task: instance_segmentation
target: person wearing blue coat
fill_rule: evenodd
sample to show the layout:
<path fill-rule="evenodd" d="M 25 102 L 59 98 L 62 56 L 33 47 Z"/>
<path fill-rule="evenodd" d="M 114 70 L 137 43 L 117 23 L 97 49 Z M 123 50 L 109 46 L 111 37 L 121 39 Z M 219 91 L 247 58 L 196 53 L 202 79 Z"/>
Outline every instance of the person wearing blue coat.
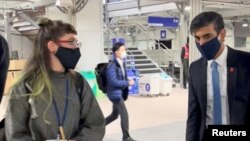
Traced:
<path fill-rule="evenodd" d="M 134 139 L 130 137 L 129 130 L 129 121 L 128 114 L 124 101 L 127 100 L 128 96 L 128 87 L 134 84 L 134 80 L 129 80 L 127 77 L 125 62 L 123 61 L 126 57 L 126 49 L 123 43 L 118 42 L 113 46 L 112 51 L 114 55 L 114 57 L 107 67 L 106 71 L 107 89 L 107 95 L 109 99 L 113 104 L 113 108 L 112 112 L 106 119 L 106 125 L 110 124 L 113 121 L 117 119 L 120 114 L 121 122 L 121 126 L 123 134 L 123 141 L 135 141 Z"/>

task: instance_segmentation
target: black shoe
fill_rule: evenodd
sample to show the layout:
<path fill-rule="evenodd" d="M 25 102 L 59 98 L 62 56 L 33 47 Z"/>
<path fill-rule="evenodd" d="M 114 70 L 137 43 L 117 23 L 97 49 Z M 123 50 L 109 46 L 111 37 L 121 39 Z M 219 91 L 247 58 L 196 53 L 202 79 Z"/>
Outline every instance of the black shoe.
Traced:
<path fill-rule="evenodd" d="M 137 141 L 133 139 L 134 138 L 128 137 L 127 138 L 123 138 L 122 141 Z"/>

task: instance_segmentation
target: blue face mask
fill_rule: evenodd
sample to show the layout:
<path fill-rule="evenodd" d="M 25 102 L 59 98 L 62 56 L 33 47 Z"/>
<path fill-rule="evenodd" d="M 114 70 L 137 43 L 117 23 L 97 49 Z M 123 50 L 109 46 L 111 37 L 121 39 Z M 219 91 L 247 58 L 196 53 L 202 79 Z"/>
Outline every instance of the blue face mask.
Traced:
<path fill-rule="evenodd" d="M 207 58 L 205 59 L 209 60 L 213 59 L 218 52 L 221 46 L 221 44 L 216 36 L 215 38 L 214 38 L 211 40 L 207 42 L 202 45 L 200 45 L 200 44 L 196 42 L 197 47 L 200 52 L 204 58 Z"/>

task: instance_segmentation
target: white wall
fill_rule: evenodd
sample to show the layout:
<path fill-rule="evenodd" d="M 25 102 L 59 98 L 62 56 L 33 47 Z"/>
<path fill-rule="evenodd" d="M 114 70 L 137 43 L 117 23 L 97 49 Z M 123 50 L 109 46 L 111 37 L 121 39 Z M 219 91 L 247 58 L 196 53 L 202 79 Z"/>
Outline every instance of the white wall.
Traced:
<path fill-rule="evenodd" d="M 45 16 L 53 20 L 61 20 L 65 22 L 71 23 L 71 18 L 69 14 L 65 14 L 61 12 L 58 8 L 54 6 L 49 6 L 51 7 L 46 7 L 46 14 Z"/>
<path fill-rule="evenodd" d="M 98 63 L 108 61 L 107 57 L 104 54 L 103 33 L 103 14 L 102 1 L 98 0 L 89 0 L 87 4 L 84 9 L 77 13 L 76 18 L 76 28 L 78 32 L 78 38 L 82 43 L 81 53 L 82 55 L 76 69 L 79 70 L 93 70 Z"/>
<path fill-rule="evenodd" d="M 31 40 L 24 36 L 14 35 L 11 36 L 12 47 L 12 51 L 18 51 L 19 59 L 26 59 L 30 58 L 33 50 L 34 46 L 33 42 Z"/>
<path fill-rule="evenodd" d="M 80 71 L 84 70 L 85 71 L 92 70 L 95 68 L 96 64 L 107 60 L 106 56 L 104 55 L 103 46 L 103 36 L 102 21 L 103 17 L 102 16 L 103 12 L 102 5 L 102 1 L 98 0 L 90 0 L 87 4 L 80 12 L 76 14 L 76 22 L 75 27 L 78 33 L 78 40 L 83 43 L 81 49 L 80 47 L 81 53 L 81 57 L 76 67 L 76 70 Z M 47 8 L 47 14 L 46 14 L 50 19 L 59 20 L 63 20 L 64 22 L 68 22 L 72 24 L 72 17 L 70 17 L 70 15 L 62 13 L 55 6 Z"/>
<path fill-rule="evenodd" d="M 225 28 L 226 30 L 226 35 L 225 40 L 225 44 L 231 47 L 234 47 L 235 46 L 234 41 L 234 28 L 232 27 L 227 27 Z"/>
<path fill-rule="evenodd" d="M 19 59 L 27 59 L 31 56 L 33 48 L 34 45 L 32 41 L 30 40 L 25 36 L 18 35 L 14 34 L 11 34 L 10 39 L 7 41 L 9 45 L 9 48 L 11 45 L 11 50 L 14 51 L 18 51 L 18 55 Z M 4 38 L 4 33 L 2 32 L 0 32 L 0 33 Z M 13 28 L 12 30 L 14 30 Z"/>

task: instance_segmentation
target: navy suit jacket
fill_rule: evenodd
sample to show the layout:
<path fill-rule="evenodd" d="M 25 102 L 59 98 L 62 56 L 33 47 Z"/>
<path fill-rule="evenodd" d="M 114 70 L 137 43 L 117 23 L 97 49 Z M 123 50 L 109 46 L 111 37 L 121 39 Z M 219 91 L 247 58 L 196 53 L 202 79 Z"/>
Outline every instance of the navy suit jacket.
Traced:
<path fill-rule="evenodd" d="M 247 125 L 249 128 L 250 122 L 250 62 L 250 53 L 235 50 L 228 47 L 227 64 L 227 87 L 228 97 L 229 113 L 230 125 Z M 186 141 L 201 141 L 204 133 L 204 129 L 206 128 L 206 118 L 207 96 L 207 60 L 201 57 L 200 59 L 192 63 L 190 67 L 189 89 L 188 108 L 188 114 L 186 130 Z"/>

